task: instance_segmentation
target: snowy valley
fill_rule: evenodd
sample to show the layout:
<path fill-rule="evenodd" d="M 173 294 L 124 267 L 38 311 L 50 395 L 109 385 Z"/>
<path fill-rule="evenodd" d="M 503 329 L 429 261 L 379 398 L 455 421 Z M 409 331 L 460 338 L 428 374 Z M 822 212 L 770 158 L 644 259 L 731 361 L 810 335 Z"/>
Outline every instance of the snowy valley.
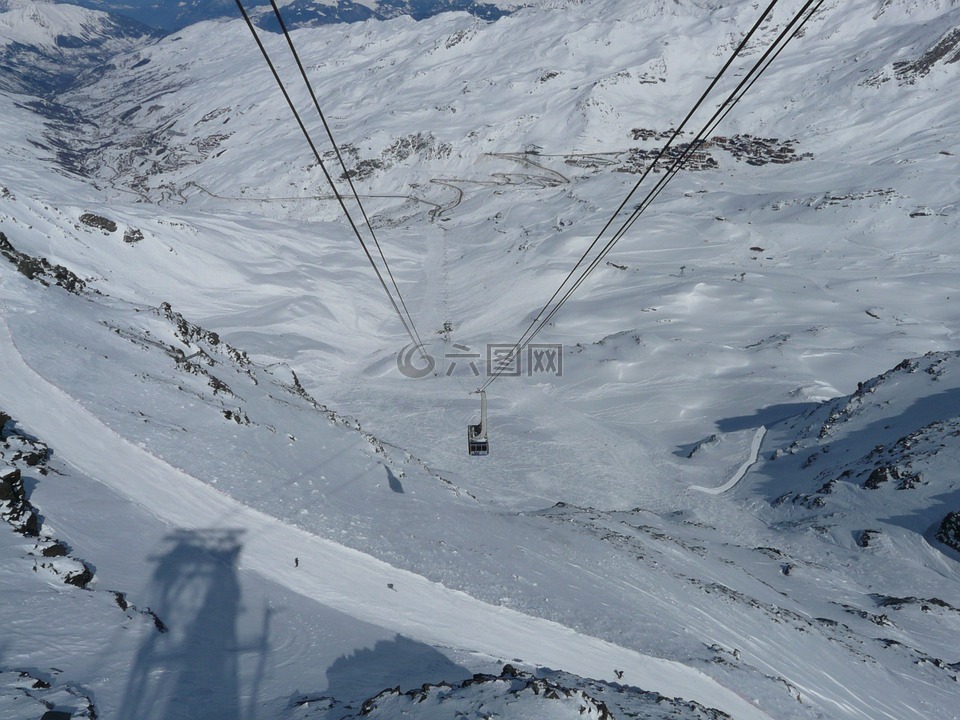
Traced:
<path fill-rule="evenodd" d="M 496 380 L 488 389 L 491 455 L 469 458 L 464 438 L 493 349 L 511 345 L 524 332 L 762 11 L 755 3 L 690 0 L 493 3 L 506 13 L 494 21 L 462 11 L 300 27 L 292 35 L 435 370 L 417 379 L 400 372 L 410 343 L 242 20 L 228 13 L 165 33 L 104 12 L 57 3 L 0 0 L 0 514 L 0 717 L 324 719 L 368 717 L 960 719 L 960 403 L 958 215 L 960 4 L 952 0 L 829 0 L 536 339 L 551 361 Z M 282 34 L 259 31 L 315 139 L 324 135 Z M 718 90 L 729 89 L 801 5 L 780 2 Z"/>

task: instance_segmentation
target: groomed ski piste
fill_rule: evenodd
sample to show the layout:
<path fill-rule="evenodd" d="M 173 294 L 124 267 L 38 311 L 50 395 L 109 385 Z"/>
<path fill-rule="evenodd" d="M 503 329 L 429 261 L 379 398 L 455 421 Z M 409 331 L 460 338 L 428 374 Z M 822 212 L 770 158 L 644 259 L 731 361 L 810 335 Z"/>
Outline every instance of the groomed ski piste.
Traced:
<path fill-rule="evenodd" d="M 955 98 L 960 10 L 947 0 L 826 3 L 702 150 L 537 338 L 554 365 L 498 379 L 489 389 L 491 455 L 469 459 L 464 442 L 491 346 L 503 347 L 521 334 L 761 9 L 748 2 L 547 2 L 487 24 L 463 13 L 298 29 L 294 34 L 436 371 L 417 380 L 399 372 L 409 340 L 382 294 L 240 19 L 206 22 L 157 39 L 71 6 L 0 0 L 0 116 L 0 472 L 5 522 L 0 532 L 0 716 L 33 720 L 48 708 L 108 720 L 342 720 L 359 717 L 598 717 L 919 720 L 959 718 L 960 499 L 954 467 L 958 451 L 957 115 Z M 783 6 L 746 51 L 753 60 L 789 14 Z M 31 83 L 54 83 L 76 62 L 73 88 L 30 94 Z M 265 45 L 281 59 L 284 38 L 264 32 Z"/>
<path fill-rule="evenodd" d="M 692 490 L 703 492 L 708 494 L 717 495 L 732 489 L 746 474 L 749 470 L 758 460 L 761 446 L 766 432 L 766 428 L 761 426 L 756 432 L 751 442 L 749 456 L 728 481 L 717 487 L 711 488 L 695 485 L 691 486 Z"/>

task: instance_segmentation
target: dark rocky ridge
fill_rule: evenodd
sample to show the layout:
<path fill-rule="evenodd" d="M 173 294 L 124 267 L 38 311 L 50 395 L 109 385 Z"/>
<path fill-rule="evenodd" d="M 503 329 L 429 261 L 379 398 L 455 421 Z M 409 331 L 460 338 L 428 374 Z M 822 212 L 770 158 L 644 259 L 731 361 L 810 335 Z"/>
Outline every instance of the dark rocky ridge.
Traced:
<path fill-rule="evenodd" d="M 66 543 L 42 533 L 42 524 L 38 510 L 29 500 L 23 481 L 22 470 L 35 471 L 42 476 L 49 472 L 47 462 L 50 456 L 49 448 L 43 443 L 18 430 L 10 416 L 0 411 L 0 518 L 7 522 L 16 532 L 35 540 L 35 546 L 29 553 L 34 556 L 34 569 L 44 569 L 61 578 L 63 582 L 84 589 L 93 579 L 94 573 L 88 564 L 71 556 Z"/>
<path fill-rule="evenodd" d="M 64 266 L 50 263 L 45 257 L 35 257 L 17 250 L 8 239 L 4 233 L 0 231 L 0 255 L 12 263 L 21 274 L 46 286 L 55 285 L 75 294 L 82 294 L 86 289 L 86 282 Z"/>

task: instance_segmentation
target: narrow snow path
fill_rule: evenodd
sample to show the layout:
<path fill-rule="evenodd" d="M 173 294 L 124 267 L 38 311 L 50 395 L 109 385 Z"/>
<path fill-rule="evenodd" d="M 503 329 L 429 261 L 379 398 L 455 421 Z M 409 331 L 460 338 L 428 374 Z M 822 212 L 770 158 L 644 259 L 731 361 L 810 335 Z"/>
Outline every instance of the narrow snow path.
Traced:
<path fill-rule="evenodd" d="M 124 439 L 63 391 L 30 369 L 16 347 L 4 317 L 0 325 L 0 362 L 6 371 L 2 406 L 31 432 L 51 443 L 58 455 L 82 472 L 135 501 L 162 520 L 182 529 L 242 528 L 246 542 L 239 565 L 355 618 L 385 627 L 416 640 L 440 646 L 450 646 L 567 671 L 586 677 L 615 680 L 614 669 L 623 670 L 623 682 L 719 708 L 739 719 L 769 719 L 769 715 L 699 671 L 676 662 L 648 656 L 578 633 L 566 626 L 484 603 L 364 554 L 310 534 L 243 505 Z M 293 567 L 293 557 L 300 557 L 300 568 Z"/>
<path fill-rule="evenodd" d="M 714 495 L 718 495 L 731 489 L 744 477 L 747 472 L 757 461 L 762 441 L 766 433 L 766 427 L 761 426 L 757 431 L 752 441 L 749 457 L 740 467 L 737 471 L 727 482 L 720 486 L 715 488 L 709 488 L 701 486 L 692 486 L 688 489 L 695 490 Z"/>

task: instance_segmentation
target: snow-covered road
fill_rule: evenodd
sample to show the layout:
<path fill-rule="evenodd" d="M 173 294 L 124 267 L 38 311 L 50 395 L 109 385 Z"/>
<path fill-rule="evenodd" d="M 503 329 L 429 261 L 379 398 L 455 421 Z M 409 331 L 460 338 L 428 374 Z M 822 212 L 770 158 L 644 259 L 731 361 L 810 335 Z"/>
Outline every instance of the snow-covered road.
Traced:
<path fill-rule="evenodd" d="M 720 486 L 715 488 L 711 488 L 700 486 L 691 486 L 690 489 L 695 490 L 714 495 L 718 495 L 732 489 L 746 474 L 749 469 L 757 462 L 761 445 L 766 432 L 766 428 L 761 426 L 756 432 L 752 441 L 748 458 L 738 469 L 729 480 Z"/>

